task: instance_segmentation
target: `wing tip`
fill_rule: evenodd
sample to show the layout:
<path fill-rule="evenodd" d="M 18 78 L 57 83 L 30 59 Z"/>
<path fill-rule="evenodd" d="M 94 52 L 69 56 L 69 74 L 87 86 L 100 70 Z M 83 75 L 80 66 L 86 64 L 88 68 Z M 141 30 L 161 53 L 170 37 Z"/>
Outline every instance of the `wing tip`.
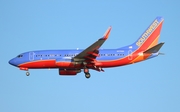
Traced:
<path fill-rule="evenodd" d="M 109 36 L 110 32 L 112 28 L 112 26 L 109 26 L 109 27 L 104 34 L 102 39 L 106 40 Z"/>

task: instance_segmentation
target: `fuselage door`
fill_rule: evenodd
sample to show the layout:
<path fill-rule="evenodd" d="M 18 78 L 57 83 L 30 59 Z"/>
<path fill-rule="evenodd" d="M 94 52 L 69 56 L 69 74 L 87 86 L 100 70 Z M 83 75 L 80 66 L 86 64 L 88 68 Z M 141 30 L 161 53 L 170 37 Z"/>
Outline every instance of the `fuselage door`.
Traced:
<path fill-rule="evenodd" d="M 29 60 L 32 61 L 34 60 L 34 57 L 35 53 L 33 52 L 29 52 Z"/>
<path fill-rule="evenodd" d="M 128 59 L 131 60 L 132 60 L 132 52 L 131 48 L 128 52 Z"/>

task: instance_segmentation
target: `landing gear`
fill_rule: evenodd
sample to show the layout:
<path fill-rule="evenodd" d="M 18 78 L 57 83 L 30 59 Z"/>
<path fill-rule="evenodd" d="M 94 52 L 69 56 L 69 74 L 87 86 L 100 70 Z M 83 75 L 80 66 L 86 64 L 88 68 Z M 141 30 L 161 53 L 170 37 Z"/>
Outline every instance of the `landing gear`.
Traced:
<path fill-rule="evenodd" d="M 88 68 L 84 68 L 84 69 L 85 76 L 88 80 L 90 77 L 89 69 Z"/>
<path fill-rule="evenodd" d="M 91 73 L 85 73 L 85 77 L 88 79 L 89 79 L 91 75 L 89 74 Z"/>
<path fill-rule="evenodd" d="M 26 72 L 26 76 L 29 76 L 31 74 L 28 72 Z"/>

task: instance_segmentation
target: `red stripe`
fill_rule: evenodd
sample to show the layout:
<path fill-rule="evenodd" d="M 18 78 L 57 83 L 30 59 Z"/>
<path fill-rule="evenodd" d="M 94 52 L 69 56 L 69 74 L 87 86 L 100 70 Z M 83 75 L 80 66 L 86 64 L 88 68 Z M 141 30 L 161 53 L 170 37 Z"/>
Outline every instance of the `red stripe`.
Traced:
<path fill-rule="evenodd" d="M 54 60 L 38 60 L 40 61 L 36 61 L 24 63 L 19 65 L 19 67 L 32 68 L 56 68 L 56 63 L 55 65 L 56 61 Z"/>
<path fill-rule="evenodd" d="M 147 39 L 139 49 L 142 50 L 147 50 L 147 49 L 151 44 L 160 34 L 161 28 L 162 28 L 162 24 L 163 22 L 160 23 L 160 24 L 155 30 Z"/>

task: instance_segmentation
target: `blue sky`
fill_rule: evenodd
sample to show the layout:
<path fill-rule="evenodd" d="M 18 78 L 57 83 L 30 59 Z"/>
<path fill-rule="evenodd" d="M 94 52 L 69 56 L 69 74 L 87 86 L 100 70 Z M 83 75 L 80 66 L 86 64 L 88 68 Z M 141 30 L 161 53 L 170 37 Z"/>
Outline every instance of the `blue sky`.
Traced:
<path fill-rule="evenodd" d="M 131 0 L 127 1 L 116 0 L 82 1 L 53 0 L 49 1 L 45 0 L 31 0 L 27 1 L 21 0 L 0 0 L 0 35 L 1 41 L 0 48 L 1 54 L 0 97 L 0 112 L 27 112 L 38 111 L 49 112 L 53 111 L 70 112 L 91 112 L 95 111 L 110 112 L 115 112 L 119 111 L 124 112 L 180 112 L 180 96 L 179 51 L 179 47 L 180 5 L 179 0 L 156 0 L 146 1 L 142 0 L 136 1 Z M 86 48 L 102 36 L 108 27 L 112 25 L 112 30 L 109 39 L 101 48 L 118 48 L 129 44 L 135 41 L 144 31 L 148 26 L 157 16 L 164 16 L 164 22 L 159 42 L 166 42 L 161 50 L 165 55 L 140 63 L 128 66 L 106 69 L 104 73 L 102 72 L 91 71 L 91 78 L 87 80 L 82 72 L 74 77 L 64 77 L 58 75 L 58 70 L 30 70 L 31 74 L 28 78 L 25 74 L 25 71 L 21 71 L 7 63 L 10 59 L 23 52 L 34 50 L 53 49 L 63 49 Z"/>

